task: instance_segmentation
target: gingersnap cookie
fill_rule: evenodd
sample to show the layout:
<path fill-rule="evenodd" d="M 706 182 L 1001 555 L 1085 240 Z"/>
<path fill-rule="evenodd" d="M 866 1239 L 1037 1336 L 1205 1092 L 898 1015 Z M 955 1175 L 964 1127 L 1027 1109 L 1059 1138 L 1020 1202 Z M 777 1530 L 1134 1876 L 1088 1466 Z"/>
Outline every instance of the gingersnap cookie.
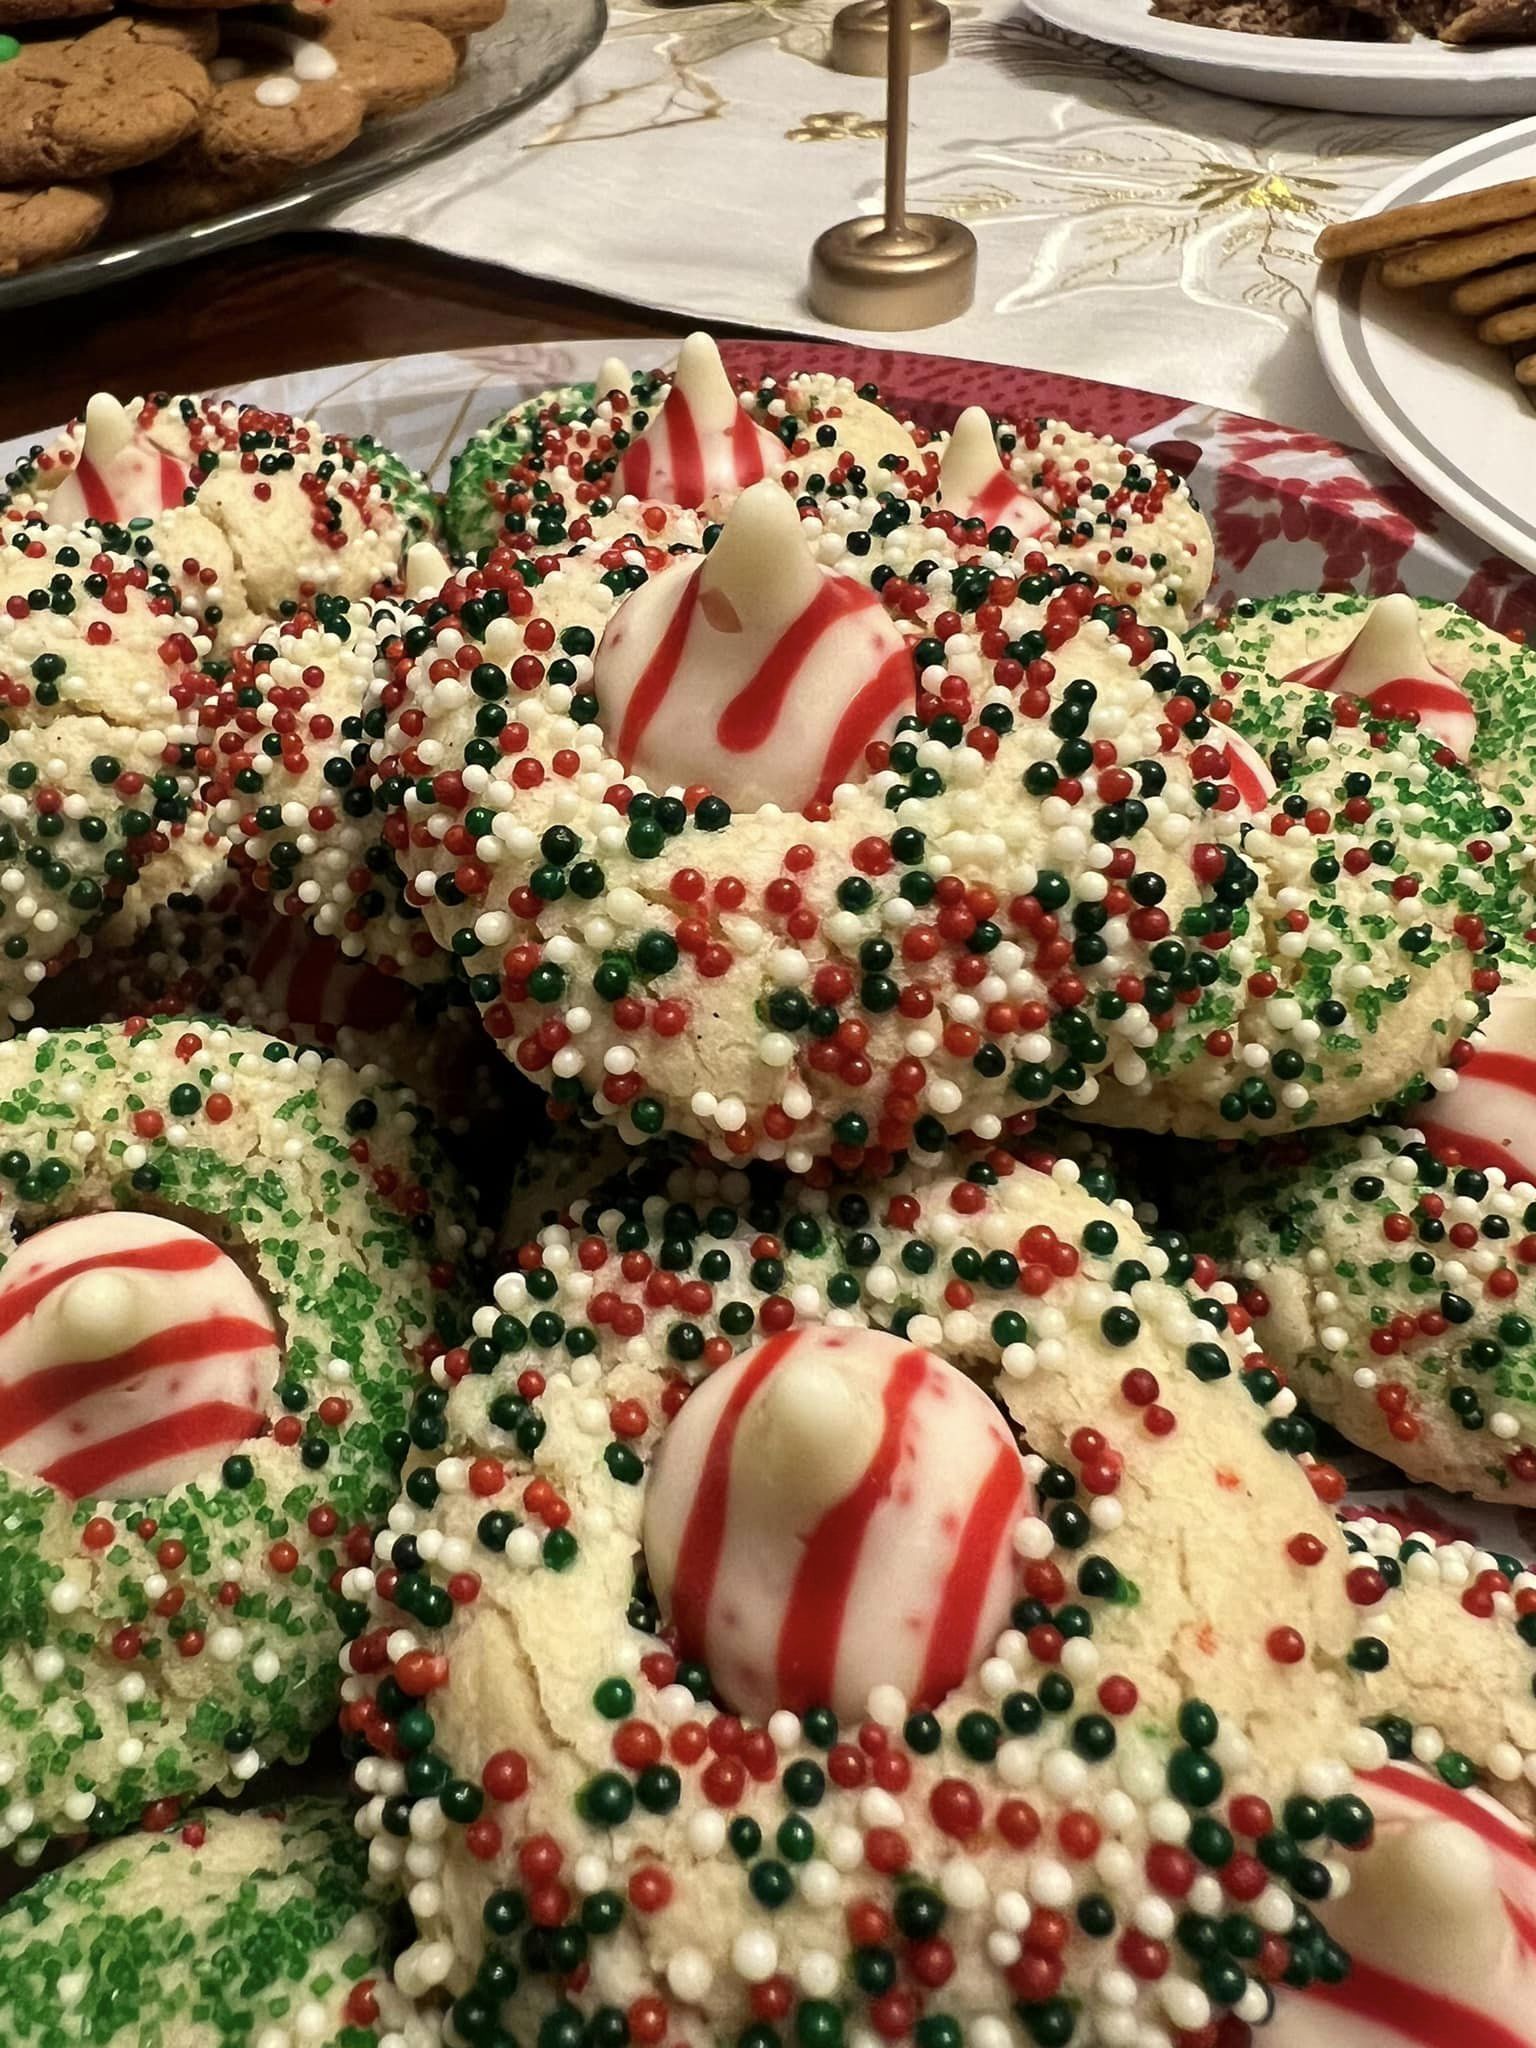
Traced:
<path fill-rule="evenodd" d="M 406 1894 L 418 1930 L 395 1975 L 407 1994 L 446 1986 L 461 2034 L 588 2028 L 711 2041 L 769 2024 L 807 2040 L 925 2027 L 977 2040 L 1062 2042 L 1265 2020 L 1287 1970 L 1311 1966 L 1310 1906 L 1334 1888 L 1329 1861 L 1369 1835 L 1350 1766 L 1383 1746 L 1357 1725 L 1342 1667 L 1354 1629 L 1337 1527 L 1293 1453 L 1309 1440 L 1272 1372 L 1247 1369 L 1234 1318 L 1114 1202 L 997 1153 L 971 1173 L 816 1193 L 706 1174 L 548 1231 L 522 1252 L 413 1415 L 421 1461 L 372 1568 L 372 1609 L 342 1725 L 381 1754 L 358 1769 L 374 1864 Z M 1232 1915 L 1220 1953 L 1180 1938 L 1188 1914 Z M 1322 1826 L 1302 1842 L 1280 1816 L 1298 1795 Z"/>
<path fill-rule="evenodd" d="M 367 1857 L 339 1800 L 307 1796 L 276 1812 L 198 1810 L 171 1833 L 139 1834 L 96 1846 L 63 1868 L 48 1873 L 0 1913 L 0 2013 L 8 2042 L 26 2048 L 75 2035 L 106 2048 L 142 2048 L 149 2042 L 241 2048 L 281 2041 L 375 2042 L 381 2028 L 398 2048 L 427 2048 L 439 2031 L 395 1993 L 388 1980 L 389 1930 L 367 1882 Z"/>
<path fill-rule="evenodd" d="M 0 1005 L 9 1024 L 28 1021 L 33 992 L 45 976 L 64 970 L 93 930 L 116 911 L 145 865 L 161 857 L 189 817 L 194 784 L 191 706 L 206 683 L 196 672 L 207 645 L 196 622 L 179 611 L 168 570 L 146 541 L 115 549 L 99 533 L 32 520 L 0 528 Z"/>
<path fill-rule="evenodd" d="M 89 518 L 107 532 L 132 530 L 136 547 L 148 538 L 175 567 L 178 592 L 225 650 L 254 638 L 257 625 L 321 593 L 360 599 L 394 583 L 408 547 L 428 530 L 434 505 L 424 481 L 369 436 L 355 442 L 316 424 L 231 400 L 161 396 L 124 404 L 99 393 L 57 443 L 37 446 L 6 479 L 0 502 L 0 540 L 10 523 L 32 514 L 67 523 Z"/>
<path fill-rule="evenodd" d="M 1362 1775 L 1358 1788 L 1375 1821 L 1370 1851 L 1353 1862 L 1349 1892 L 1323 1906 L 1317 1918 L 1350 1959 L 1348 1976 L 1321 1975 L 1299 1988 L 1306 1995 L 1280 2000 L 1264 2048 L 1421 2048 L 1428 2030 L 1441 2029 L 1441 2039 L 1503 2043 L 1505 2048 L 1525 2048 L 1536 2039 L 1536 1969 L 1527 1932 L 1536 1922 L 1536 1849 L 1530 1828 L 1476 1788 L 1461 1790 L 1415 1765 L 1390 1763 Z"/>
<path fill-rule="evenodd" d="M 5 94 L 6 119 L 0 132 L 0 181 L 10 184 L 46 184 L 94 179 L 162 156 L 196 130 L 210 106 L 212 87 L 207 72 L 178 29 L 124 16 L 69 33 L 28 32 L 14 56 L 0 66 L 0 87 Z"/>
<path fill-rule="evenodd" d="M 64 259 L 90 244 L 99 232 L 109 209 L 109 190 L 104 184 L 44 184 L 0 188 L 0 276 L 9 276 L 38 265 Z"/>
<path fill-rule="evenodd" d="M 112 0 L 0 0 L 0 31 L 8 31 L 42 22 L 48 24 L 84 19 L 112 12 Z"/>
<path fill-rule="evenodd" d="M 1536 1577 L 1515 1558 L 1491 1553 L 1465 1541 L 1444 1542 L 1353 1514 L 1344 1529 L 1353 1555 L 1348 1579 L 1360 1630 L 1346 1663 L 1358 1710 L 1385 1747 L 1375 1763 L 1417 1764 L 1454 1792 L 1480 1787 L 1529 1824 L 1536 1819 L 1536 1623 Z"/>
<path fill-rule="evenodd" d="M 370 0 L 327 0 L 323 20 L 292 16 L 303 37 L 335 63 L 335 80 L 361 97 L 367 113 L 384 115 L 408 111 L 448 91 L 457 74 L 459 57 L 447 35 L 427 21 L 403 11 L 387 12 Z M 295 69 L 302 70 L 314 61 L 303 47 L 297 47 L 294 58 Z"/>
<path fill-rule="evenodd" d="M 1494 1500 L 1536 1501 L 1536 1188 L 1508 1181 L 1501 1169 L 1446 1165 L 1418 1132 L 1381 1125 L 1361 1133 L 1328 1134 L 1306 1152 L 1288 1145 L 1256 1160 L 1238 1159 L 1198 1190 L 1206 1225 L 1200 1237 L 1235 1282 L 1261 1342 L 1301 1399 L 1353 1442 L 1388 1457 L 1411 1476 Z"/>
<path fill-rule="evenodd" d="M 147 1808 L 162 1823 L 182 1797 L 245 1782 L 266 1760 L 300 1757 L 334 1710 L 338 1654 L 359 1618 L 333 1584 L 393 1499 L 411 1383 L 423 1359 L 458 1337 L 453 1264 L 465 1247 L 460 1201 L 409 1094 L 333 1060 L 215 1022 L 144 1021 L 27 1037 L 0 1047 L 0 1102 L 6 1134 L 0 1181 L 8 1232 L 0 1292 L 0 1773 L 7 1790 L 0 1840 L 127 1827 Z"/>

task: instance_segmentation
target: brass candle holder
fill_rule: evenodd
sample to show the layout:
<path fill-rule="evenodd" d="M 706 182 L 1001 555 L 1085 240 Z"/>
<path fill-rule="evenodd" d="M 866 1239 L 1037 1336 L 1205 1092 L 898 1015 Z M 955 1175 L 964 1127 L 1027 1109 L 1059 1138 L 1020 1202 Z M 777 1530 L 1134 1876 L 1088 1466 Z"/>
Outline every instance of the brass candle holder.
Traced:
<path fill-rule="evenodd" d="M 841 73 L 863 76 L 882 76 L 886 73 L 890 18 L 888 0 L 851 0 L 834 17 L 831 36 L 830 64 Z M 949 57 L 950 13 L 941 0 L 914 0 L 910 41 L 912 75 L 939 68 Z"/>
<path fill-rule="evenodd" d="M 808 294 L 812 310 L 831 325 L 886 331 L 911 330 L 940 324 L 964 313 L 974 299 L 977 245 L 969 228 L 940 216 L 908 213 L 906 195 L 913 10 L 920 0 L 882 0 L 889 17 L 884 205 L 882 214 L 843 221 L 819 235 L 811 252 Z"/>

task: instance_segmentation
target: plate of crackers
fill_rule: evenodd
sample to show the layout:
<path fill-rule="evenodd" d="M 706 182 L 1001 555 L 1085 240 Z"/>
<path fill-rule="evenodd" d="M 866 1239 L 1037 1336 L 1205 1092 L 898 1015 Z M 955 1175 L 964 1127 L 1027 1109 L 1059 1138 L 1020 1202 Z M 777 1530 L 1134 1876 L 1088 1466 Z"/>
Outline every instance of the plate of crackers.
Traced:
<path fill-rule="evenodd" d="M 1424 163 L 1383 190 L 1367 214 L 1324 230 L 1317 244 L 1323 267 L 1314 306 L 1314 328 L 1323 364 L 1334 387 L 1369 439 L 1436 503 L 1514 561 L 1536 571 L 1536 117 L 1469 140 Z"/>
<path fill-rule="evenodd" d="M 312 0 L 201 0 L 0 0 L 0 309 L 55 297 L 289 226 L 300 212 L 333 205 L 490 129 L 554 89 L 596 46 L 607 20 L 604 0 Z"/>
<path fill-rule="evenodd" d="M 1524 114 L 1536 105 L 1536 0 L 1027 0 L 1032 13 L 1054 28 L 1111 45 L 1181 83 L 1262 102 L 1342 112 L 1394 115 L 1482 117 Z"/>

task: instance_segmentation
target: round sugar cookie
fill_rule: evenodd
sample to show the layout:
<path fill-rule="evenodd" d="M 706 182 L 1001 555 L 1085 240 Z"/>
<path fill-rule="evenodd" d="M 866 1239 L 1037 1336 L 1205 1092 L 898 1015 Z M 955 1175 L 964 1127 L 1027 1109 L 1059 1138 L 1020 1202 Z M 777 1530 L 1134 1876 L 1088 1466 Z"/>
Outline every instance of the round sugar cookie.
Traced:
<path fill-rule="evenodd" d="M 0 1047 L 0 1198 L 7 1228 L 0 1315 L 0 1840 L 23 1845 L 55 1833 L 112 1832 L 148 1813 L 163 1820 L 184 1797 L 245 1782 L 266 1760 L 300 1757 L 334 1711 L 338 1653 L 358 1618 L 332 1584 L 394 1498 L 411 1383 L 426 1356 L 458 1336 L 454 1265 L 465 1248 L 462 1198 L 427 1137 L 412 1098 L 389 1082 L 364 1083 L 341 1062 L 208 1021 L 123 1024 L 31 1035 Z"/>
<path fill-rule="evenodd" d="M 281 2040 L 362 2046 L 387 2038 L 399 2048 L 429 2048 L 441 2035 L 431 2018 L 414 2012 L 387 1981 L 389 1937 L 383 1913 L 367 1886 L 366 1855 L 339 1800 L 305 1796 L 278 1812 L 198 1810 L 171 1833 L 137 1834 L 99 1846 L 44 1876 L 0 1913 L 0 2022 L 14 2048 L 37 2048 L 73 2037 L 108 2048 L 238 2048 Z"/>
<path fill-rule="evenodd" d="M 1090 1176 L 1033 1173 L 998 1151 L 971 1171 L 821 1193 L 704 1174 L 585 1216 L 524 1248 L 411 1422 L 421 1459 L 372 1566 L 372 1625 L 356 1644 L 342 1726 L 376 1751 L 357 1766 L 376 1866 L 408 1893 L 418 1924 L 396 1978 L 412 1994 L 445 1984 L 460 2033 L 630 2028 L 700 2044 L 768 2024 L 817 2040 L 923 2022 L 974 2038 L 1058 2043 L 1264 2019 L 1273 1993 L 1249 1962 L 1204 1968 L 1175 1937 L 1182 1913 L 1226 1910 L 1277 1939 L 1275 1975 L 1312 1952 L 1301 1900 L 1327 1895 L 1329 1867 L 1369 1830 L 1350 1760 L 1382 1760 L 1382 1738 L 1357 1727 L 1342 1670 L 1353 1628 L 1338 1530 L 1295 1453 L 1310 1440 L 1272 1374 L 1248 1373 L 1234 1318 Z M 1325 1833 L 1301 1848 L 1275 1816 L 1296 1792 L 1322 1802 Z M 1294 1892 L 1255 1852 L 1278 1829 Z"/>

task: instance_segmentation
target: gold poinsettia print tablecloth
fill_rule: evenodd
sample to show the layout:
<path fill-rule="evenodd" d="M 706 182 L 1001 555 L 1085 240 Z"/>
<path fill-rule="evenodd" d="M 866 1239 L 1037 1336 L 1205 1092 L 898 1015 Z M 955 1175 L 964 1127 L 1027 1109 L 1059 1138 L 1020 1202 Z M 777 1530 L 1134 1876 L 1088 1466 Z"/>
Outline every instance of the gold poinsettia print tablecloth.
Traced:
<path fill-rule="evenodd" d="M 1013 0 L 956 0 L 951 62 L 914 82 L 910 185 L 914 203 L 965 220 L 979 237 L 979 285 L 972 310 L 904 345 L 1137 384 L 1330 434 L 1349 432 L 1310 342 L 1311 245 L 1321 224 L 1350 215 L 1402 168 L 1462 138 L 1465 123 L 1364 118 L 1268 107 L 1174 85 L 1122 53 L 1047 29 Z M 610 0 L 611 25 L 599 52 L 565 89 L 517 125 L 479 140 L 345 210 L 334 225 L 411 239 L 693 317 L 827 336 L 802 296 L 810 244 L 825 225 L 880 206 L 883 82 L 834 73 L 825 60 L 836 0 Z"/>

